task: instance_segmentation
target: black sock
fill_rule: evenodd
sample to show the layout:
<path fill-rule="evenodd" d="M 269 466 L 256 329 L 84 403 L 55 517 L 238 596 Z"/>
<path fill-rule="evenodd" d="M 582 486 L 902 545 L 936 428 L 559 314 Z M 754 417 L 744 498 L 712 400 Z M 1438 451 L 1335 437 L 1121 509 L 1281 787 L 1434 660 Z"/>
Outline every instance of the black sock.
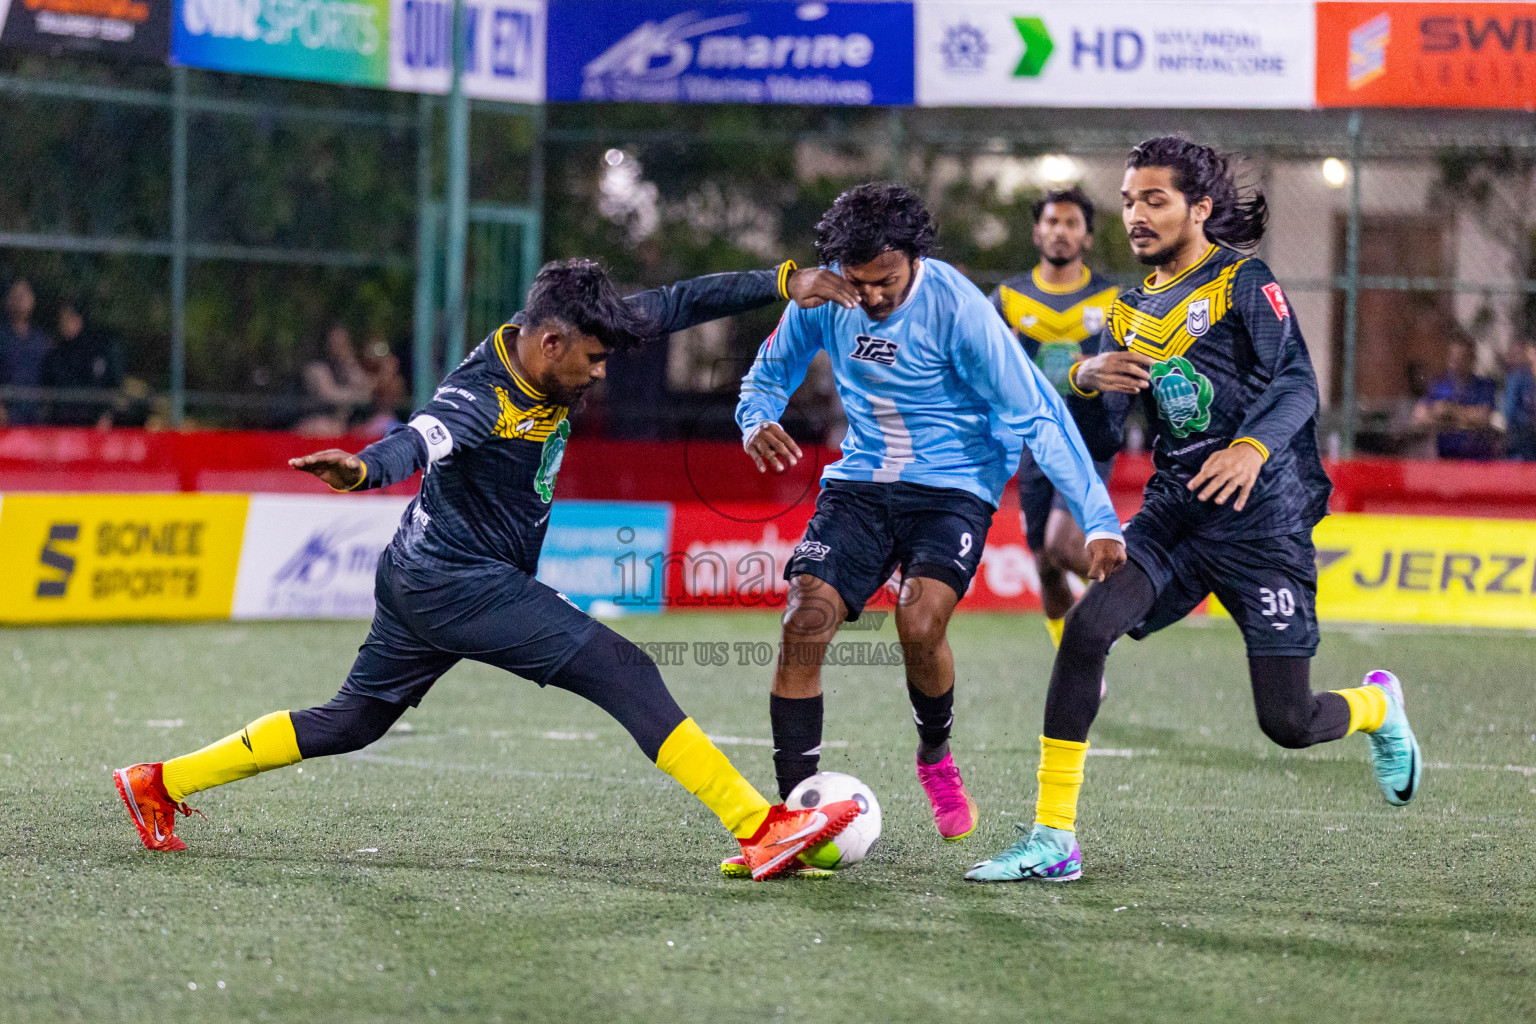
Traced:
<path fill-rule="evenodd" d="M 918 755 L 923 764 L 934 764 L 942 760 L 949 751 L 949 740 L 953 719 L 953 687 L 940 696 L 932 697 L 924 694 L 909 683 L 908 688 L 920 742 Z"/>
<path fill-rule="evenodd" d="M 823 695 L 799 699 L 770 695 L 770 706 L 776 775 L 781 799 L 787 798 L 795 786 L 818 771 L 823 725 Z"/>

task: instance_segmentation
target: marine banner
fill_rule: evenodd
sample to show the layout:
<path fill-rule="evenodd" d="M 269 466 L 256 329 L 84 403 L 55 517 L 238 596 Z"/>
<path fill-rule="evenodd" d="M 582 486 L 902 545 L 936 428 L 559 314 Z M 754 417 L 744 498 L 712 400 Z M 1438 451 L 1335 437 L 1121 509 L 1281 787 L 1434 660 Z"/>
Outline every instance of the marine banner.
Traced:
<path fill-rule="evenodd" d="M 379 556 L 396 531 L 409 497 L 256 494 L 251 496 L 232 607 L 233 618 L 297 618 L 320 619 L 370 618 L 374 611 L 374 579 Z"/>
<path fill-rule="evenodd" d="M 0 504 L 0 581 L 0 622 L 14 623 L 221 618 L 229 617 L 248 502 L 246 495 L 10 494 Z"/>
<path fill-rule="evenodd" d="M 1246 108 L 1308 108 L 1314 106 L 1314 4 L 1300 0 L 1254 0 L 1239 4 L 1193 0 L 1185 2 L 1003 2 L 992 0 L 919 0 L 917 7 L 917 102 L 926 106 L 983 106 Z"/>
<path fill-rule="evenodd" d="M 1322 2 L 1317 4 L 1317 101 L 1320 106 L 1384 106 L 1536 109 L 1536 3 L 1419 2 Z"/>
<path fill-rule="evenodd" d="M 719 0 L 702 4 L 667 0 L 550 0 L 547 91 L 549 100 L 777 103 L 820 105 L 907 105 L 913 101 L 913 11 L 910 2 L 791 2 L 787 0 Z"/>

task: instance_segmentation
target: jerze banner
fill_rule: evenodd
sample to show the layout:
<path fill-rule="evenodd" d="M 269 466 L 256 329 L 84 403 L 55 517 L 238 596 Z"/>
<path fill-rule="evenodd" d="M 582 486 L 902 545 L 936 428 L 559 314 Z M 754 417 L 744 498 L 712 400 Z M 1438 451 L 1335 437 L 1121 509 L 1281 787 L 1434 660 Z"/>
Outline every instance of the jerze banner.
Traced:
<path fill-rule="evenodd" d="M 913 10 L 909 3 L 855 2 L 735 2 L 681 3 L 668 0 L 551 0 L 549 7 L 547 95 L 550 100 L 779 103 L 837 105 L 906 105 L 913 101 Z"/>
<path fill-rule="evenodd" d="M 513 102 L 536 103 L 544 99 L 545 13 L 543 0 L 473 0 L 464 4 L 466 47 L 464 89 L 469 97 Z M 391 0 L 389 84 L 393 89 L 444 94 L 449 91 L 452 65 L 453 0 Z"/>
<path fill-rule="evenodd" d="M 1319 106 L 1429 106 L 1536 109 L 1536 3 L 1406 3 L 1322 2 L 1317 5 L 1318 52 L 1316 93 Z"/>
<path fill-rule="evenodd" d="M 172 0 L 0 0 L 0 45 L 49 52 L 87 52 L 163 62 L 168 57 Z"/>
<path fill-rule="evenodd" d="M 922 0 L 918 4 L 917 100 L 928 106 L 984 106 L 1252 108 L 1305 108 L 1313 106 L 1314 48 L 1312 3 L 1293 0 L 1258 0 L 1254 2 L 1073 2 L 1015 3 L 992 0 Z"/>

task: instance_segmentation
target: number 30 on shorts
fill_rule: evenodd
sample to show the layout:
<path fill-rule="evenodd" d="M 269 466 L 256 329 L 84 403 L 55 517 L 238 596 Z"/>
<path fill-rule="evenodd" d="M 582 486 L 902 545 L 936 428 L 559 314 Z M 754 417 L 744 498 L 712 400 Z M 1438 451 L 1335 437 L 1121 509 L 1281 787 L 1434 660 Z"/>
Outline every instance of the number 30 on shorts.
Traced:
<path fill-rule="evenodd" d="M 1263 605 L 1262 614 L 1268 617 L 1291 617 L 1295 611 L 1295 602 L 1294 597 L 1290 590 L 1286 588 L 1275 590 L 1266 587 L 1259 590 L 1259 594 Z"/>

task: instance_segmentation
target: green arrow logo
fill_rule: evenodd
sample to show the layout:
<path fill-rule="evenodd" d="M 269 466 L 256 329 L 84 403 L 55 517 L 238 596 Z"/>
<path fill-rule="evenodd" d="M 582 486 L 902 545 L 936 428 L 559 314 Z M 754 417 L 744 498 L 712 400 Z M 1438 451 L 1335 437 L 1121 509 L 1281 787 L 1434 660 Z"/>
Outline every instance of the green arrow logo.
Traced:
<path fill-rule="evenodd" d="M 1013 21 L 1024 43 L 1024 51 L 1013 73 L 1013 77 L 1035 77 L 1040 74 L 1054 48 L 1053 42 L 1043 20 L 1038 17 L 1016 17 Z"/>

